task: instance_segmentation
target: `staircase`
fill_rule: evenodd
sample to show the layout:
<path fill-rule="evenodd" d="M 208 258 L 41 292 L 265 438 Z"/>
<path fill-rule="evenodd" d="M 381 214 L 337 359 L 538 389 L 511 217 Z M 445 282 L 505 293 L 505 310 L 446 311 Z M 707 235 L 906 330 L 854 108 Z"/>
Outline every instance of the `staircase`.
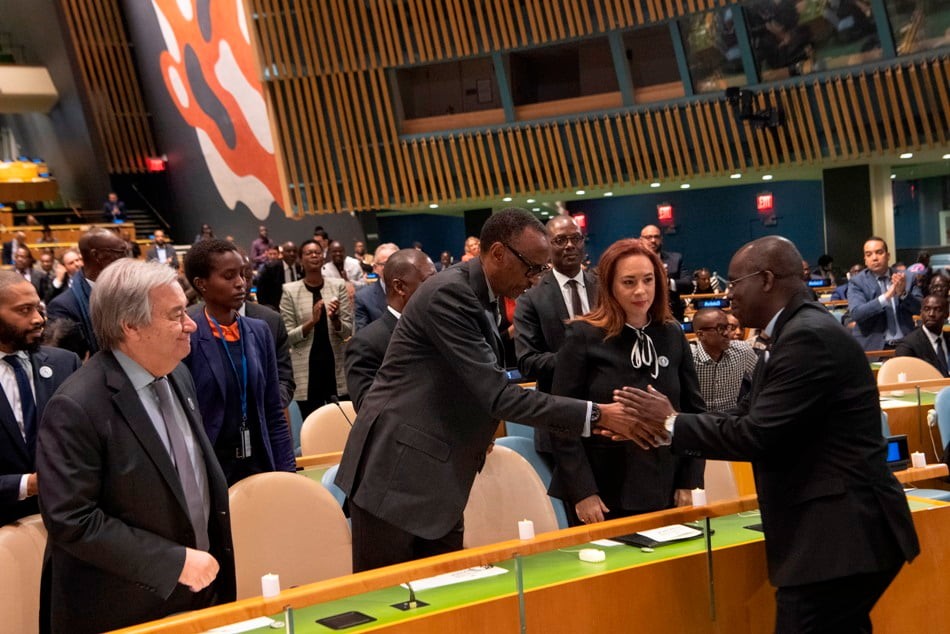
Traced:
<path fill-rule="evenodd" d="M 126 209 L 127 221 L 135 224 L 136 239 L 149 239 L 153 235 L 154 231 L 159 229 L 163 230 L 168 234 L 172 233 L 151 211 L 146 209 Z M 189 242 L 186 236 L 172 235 L 176 242 Z"/>

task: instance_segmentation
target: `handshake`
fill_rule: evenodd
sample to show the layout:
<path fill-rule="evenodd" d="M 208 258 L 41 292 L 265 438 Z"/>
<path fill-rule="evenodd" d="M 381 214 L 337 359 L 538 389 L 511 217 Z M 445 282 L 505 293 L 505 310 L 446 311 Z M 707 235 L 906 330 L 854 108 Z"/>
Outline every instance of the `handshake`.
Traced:
<path fill-rule="evenodd" d="M 644 449 L 648 449 L 671 444 L 671 437 L 665 426 L 666 419 L 676 412 L 665 395 L 656 390 L 651 385 L 646 390 L 630 387 L 624 387 L 614 391 L 613 403 L 599 405 L 601 417 L 591 432 L 618 441 L 631 441 Z"/>

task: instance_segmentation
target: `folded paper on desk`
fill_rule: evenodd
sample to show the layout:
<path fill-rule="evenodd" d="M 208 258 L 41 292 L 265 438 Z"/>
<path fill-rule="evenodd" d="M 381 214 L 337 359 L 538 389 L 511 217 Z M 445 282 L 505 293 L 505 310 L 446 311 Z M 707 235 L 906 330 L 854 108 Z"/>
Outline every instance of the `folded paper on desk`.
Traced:
<path fill-rule="evenodd" d="M 208 634 L 238 634 L 249 631 L 266 627 L 270 627 L 276 622 L 272 619 L 267 617 L 259 617 L 253 619 L 208 630 Z"/>
<path fill-rule="evenodd" d="M 410 582 L 414 591 L 420 591 L 490 577 L 500 575 L 509 572 L 507 569 L 495 566 L 484 566 L 471 568 L 417 580 Z M 407 587 L 405 583 L 401 586 Z"/>
<path fill-rule="evenodd" d="M 613 538 L 616 540 L 632 546 L 651 548 L 673 543 L 701 538 L 704 534 L 702 530 L 681 524 L 676 524 L 630 534 Z"/>

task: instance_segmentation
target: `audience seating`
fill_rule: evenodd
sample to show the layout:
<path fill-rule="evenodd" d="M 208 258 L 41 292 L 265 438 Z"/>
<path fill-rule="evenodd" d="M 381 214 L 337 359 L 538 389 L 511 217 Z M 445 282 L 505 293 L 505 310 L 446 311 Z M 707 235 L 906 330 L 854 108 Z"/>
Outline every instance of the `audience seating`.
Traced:
<path fill-rule="evenodd" d="M 710 503 L 739 498 L 738 488 L 731 462 L 716 460 L 706 460 L 704 475 L 704 484 L 707 502 Z"/>
<path fill-rule="evenodd" d="M 512 437 L 525 437 L 533 440 L 535 435 L 534 427 L 514 422 L 506 421 L 505 426 L 507 436 Z"/>
<path fill-rule="evenodd" d="M 950 390 L 944 388 L 936 396 L 935 407 L 939 432 L 939 443 L 934 436 L 933 429 L 929 430 L 931 437 L 934 441 L 938 456 L 941 456 L 946 443 L 946 439 L 950 439 Z M 950 502 L 950 491 L 939 489 L 912 489 L 907 492 L 913 496 L 946 502 Z"/>
<path fill-rule="evenodd" d="M 533 438 L 518 436 L 507 436 L 496 439 L 496 446 L 502 446 L 513 450 L 527 460 L 535 470 L 545 488 L 549 488 L 552 476 L 552 470 L 537 451 L 534 446 Z M 568 528 L 568 522 L 564 501 L 559 498 L 548 496 L 554 509 L 557 522 L 559 528 Z"/>
<path fill-rule="evenodd" d="M 339 468 L 339 464 L 332 466 L 326 470 L 321 478 L 321 484 L 331 494 L 341 507 L 343 506 L 347 495 L 334 482 L 337 473 Z"/>
<path fill-rule="evenodd" d="M 300 435 L 301 451 L 304 456 L 343 451 L 352 424 L 346 420 L 355 421 L 356 414 L 351 401 L 341 401 L 340 406 L 344 412 L 333 403 L 322 406 L 310 414 L 303 423 Z"/>
<path fill-rule="evenodd" d="M 465 532 L 463 546 L 469 548 L 518 538 L 518 521 L 525 519 L 533 520 L 536 534 L 558 530 L 557 520 L 545 488 L 533 467 L 516 452 L 506 447 L 496 445 L 486 459 L 485 465 L 476 477 L 464 513 Z"/>
<path fill-rule="evenodd" d="M 3 621 L 0 631 L 30 634 L 38 632 L 40 583 L 44 552 L 47 539 L 47 533 L 39 515 L 31 515 L 12 524 L 0 527 L 0 614 Z"/>
<path fill-rule="evenodd" d="M 288 418 L 291 428 L 292 437 L 295 454 L 298 457 L 302 455 L 301 444 L 301 431 L 303 424 L 303 418 L 299 407 L 296 401 L 291 401 L 287 408 L 287 412 Z"/>
<path fill-rule="evenodd" d="M 352 541 L 349 526 L 340 506 L 322 486 L 311 479 L 287 472 L 271 472 L 251 476 L 235 484 L 229 491 L 236 571 L 238 599 L 259 596 L 261 592 L 261 576 L 270 573 L 278 574 L 283 589 L 352 573 Z"/>
<path fill-rule="evenodd" d="M 903 357 L 894 357 L 885 361 L 880 368 L 877 375 L 877 385 L 898 383 L 898 374 L 905 373 L 907 381 L 927 380 L 934 379 L 938 380 L 943 378 L 939 370 L 923 360 L 907 356 Z"/>

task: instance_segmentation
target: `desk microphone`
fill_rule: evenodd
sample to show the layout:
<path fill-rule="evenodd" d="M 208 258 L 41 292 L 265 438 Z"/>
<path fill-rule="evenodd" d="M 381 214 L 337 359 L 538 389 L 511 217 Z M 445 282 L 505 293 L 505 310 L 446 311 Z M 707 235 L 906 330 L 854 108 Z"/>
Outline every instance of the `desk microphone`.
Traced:
<path fill-rule="evenodd" d="M 345 411 L 342 407 L 338 398 L 336 395 L 332 395 L 329 397 L 329 401 L 336 405 L 341 412 L 343 416 L 350 426 L 351 427 L 353 426 L 353 422 L 350 420 Z"/>

